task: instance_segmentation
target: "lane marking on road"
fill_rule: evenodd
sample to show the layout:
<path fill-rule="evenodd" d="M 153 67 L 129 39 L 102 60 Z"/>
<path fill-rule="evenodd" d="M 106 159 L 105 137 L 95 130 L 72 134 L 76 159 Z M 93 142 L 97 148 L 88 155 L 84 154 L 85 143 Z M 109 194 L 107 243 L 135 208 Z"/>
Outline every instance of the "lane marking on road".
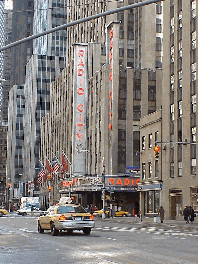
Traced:
<path fill-rule="evenodd" d="M 122 228 L 115 231 L 128 231 L 128 228 L 127 227 L 124 227 Z"/>
<path fill-rule="evenodd" d="M 29 238 L 29 236 L 24 234 L 20 234 L 23 236 Z"/>

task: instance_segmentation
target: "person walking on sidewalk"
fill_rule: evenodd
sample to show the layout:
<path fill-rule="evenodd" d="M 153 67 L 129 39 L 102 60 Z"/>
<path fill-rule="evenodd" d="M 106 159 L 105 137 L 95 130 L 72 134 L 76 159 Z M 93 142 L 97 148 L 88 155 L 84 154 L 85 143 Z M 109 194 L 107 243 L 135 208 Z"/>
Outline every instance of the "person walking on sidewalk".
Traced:
<path fill-rule="evenodd" d="M 186 205 L 183 211 L 184 221 L 185 219 L 186 223 L 187 225 L 189 223 L 190 211 L 188 206 Z"/>
<path fill-rule="evenodd" d="M 164 215 L 165 211 L 162 205 L 159 209 L 159 211 L 161 223 L 163 223 L 164 219 Z"/>
<path fill-rule="evenodd" d="M 31 209 L 31 217 L 35 216 L 34 215 L 34 208 L 32 204 Z"/>
<path fill-rule="evenodd" d="M 190 215 L 190 220 L 192 224 L 194 220 L 194 210 L 190 205 L 189 209 L 190 213 L 189 211 Z"/>

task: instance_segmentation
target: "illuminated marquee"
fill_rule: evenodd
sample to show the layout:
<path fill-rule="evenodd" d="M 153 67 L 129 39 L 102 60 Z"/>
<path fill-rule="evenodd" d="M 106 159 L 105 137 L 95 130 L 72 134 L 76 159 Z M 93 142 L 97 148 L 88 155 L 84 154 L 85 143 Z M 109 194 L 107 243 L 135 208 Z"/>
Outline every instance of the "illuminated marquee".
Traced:
<path fill-rule="evenodd" d="M 139 181 L 141 180 L 138 178 L 139 179 L 135 178 L 108 178 L 107 181 L 107 185 L 116 186 L 137 186 Z"/>

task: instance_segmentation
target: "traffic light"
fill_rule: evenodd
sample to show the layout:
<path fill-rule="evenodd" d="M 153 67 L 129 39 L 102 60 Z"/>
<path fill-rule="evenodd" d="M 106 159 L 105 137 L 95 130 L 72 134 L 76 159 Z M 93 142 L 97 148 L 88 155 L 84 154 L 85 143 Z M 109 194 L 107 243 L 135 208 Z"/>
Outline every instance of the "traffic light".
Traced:
<path fill-rule="evenodd" d="M 8 185 L 9 189 L 11 187 L 11 183 L 9 181 Z"/>
<path fill-rule="evenodd" d="M 154 149 L 155 154 L 155 158 L 159 158 L 159 154 L 160 148 L 159 146 L 155 146 Z"/>
<path fill-rule="evenodd" d="M 51 192 L 51 188 L 52 189 L 50 185 L 48 188 L 49 192 Z"/>

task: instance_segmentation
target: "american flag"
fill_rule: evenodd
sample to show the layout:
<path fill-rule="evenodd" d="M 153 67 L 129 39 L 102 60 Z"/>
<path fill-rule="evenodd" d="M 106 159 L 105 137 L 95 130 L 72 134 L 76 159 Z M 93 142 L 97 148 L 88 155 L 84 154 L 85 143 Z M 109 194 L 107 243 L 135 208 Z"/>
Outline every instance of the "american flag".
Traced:
<path fill-rule="evenodd" d="M 38 177 L 42 177 L 41 178 L 45 175 L 45 171 L 42 169 L 38 175 Z"/>
<path fill-rule="evenodd" d="M 42 177 L 39 176 L 37 180 L 37 181 L 40 185 L 42 182 Z"/>
<path fill-rule="evenodd" d="M 37 181 L 40 185 L 42 182 L 45 182 L 44 177 L 46 173 L 40 160 L 39 166 L 40 172 L 39 171 Z"/>
<path fill-rule="evenodd" d="M 60 167 L 59 163 L 56 157 L 55 156 L 52 162 L 53 170 L 54 174 L 55 173 L 59 171 Z"/>

